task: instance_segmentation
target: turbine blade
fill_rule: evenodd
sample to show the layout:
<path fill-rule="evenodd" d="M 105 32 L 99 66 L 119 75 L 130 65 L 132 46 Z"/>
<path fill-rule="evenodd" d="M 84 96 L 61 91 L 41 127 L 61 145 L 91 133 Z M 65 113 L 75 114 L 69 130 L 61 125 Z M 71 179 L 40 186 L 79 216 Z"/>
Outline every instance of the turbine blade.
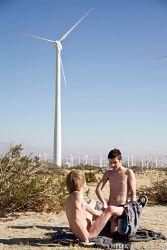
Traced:
<path fill-rule="evenodd" d="M 60 54 L 59 52 L 59 54 L 60 60 L 62 72 L 63 74 L 64 83 L 66 88 L 67 88 L 66 78 L 65 75 L 62 61 Z"/>
<path fill-rule="evenodd" d="M 60 42 L 66 38 L 78 24 L 93 10 L 91 9 L 82 17 L 68 30 L 59 40 Z"/>
<path fill-rule="evenodd" d="M 62 71 L 63 75 L 64 82 L 66 89 L 67 87 L 66 80 L 64 70 L 62 61 L 60 51 L 58 49 L 58 54 L 60 61 Z"/>
<path fill-rule="evenodd" d="M 167 55 L 163 56 L 162 56 L 155 58 L 158 59 L 162 59 L 167 58 Z"/>
<path fill-rule="evenodd" d="M 23 34 L 22 35 L 34 38 L 42 40 L 53 43 L 55 43 L 55 41 L 51 40 L 41 37 L 28 34 L 19 33 L 19 34 Z"/>

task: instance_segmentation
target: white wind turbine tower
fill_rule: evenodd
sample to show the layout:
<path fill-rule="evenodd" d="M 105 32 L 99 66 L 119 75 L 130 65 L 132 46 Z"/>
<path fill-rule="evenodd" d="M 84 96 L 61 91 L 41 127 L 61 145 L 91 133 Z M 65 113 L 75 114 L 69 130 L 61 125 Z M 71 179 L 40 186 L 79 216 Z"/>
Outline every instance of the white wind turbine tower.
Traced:
<path fill-rule="evenodd" d="M 25 34 L 24 35 L 34 38 L 43 40 L 44 41 L 51 43 L 56 46 L 56 85 L 55 104 L 55 111 L 54 130 L 54 142 L 53 157 L 53 161 L 57 166 L 61 166 L 61 144 L 62 146 L 61 137 L 61 67 L 63 73 L 65 84 L 66 84 L 64 72 L 61 57 L 61 53 L 62 47 L 61 43 L 72 31 L 92 10 L 90 10 L 74 24 L 61 38 L 57 40 L 52 40 L 37 36 Z"/>

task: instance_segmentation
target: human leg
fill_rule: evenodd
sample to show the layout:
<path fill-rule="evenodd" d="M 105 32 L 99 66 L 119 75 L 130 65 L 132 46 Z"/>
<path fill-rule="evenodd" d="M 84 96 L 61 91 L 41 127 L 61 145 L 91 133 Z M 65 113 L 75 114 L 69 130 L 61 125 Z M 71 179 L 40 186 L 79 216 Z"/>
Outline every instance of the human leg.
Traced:
<path fill-rule="evenodd" d="M 89 225 L 90 224 L 91 224 L 94 219 L 94 217 L 90 212 L 86 211 L 86 215 L 87 221 L 90 221 Z M 96 204 L 96 201 L 93 199 L 92 199 L 88 202 L 86 203 L 88 204 L 90 208 L 94 209 Z"/>
<path fill-rule="evenodd" d="M 116 215 L 118 216 L 122 215 L 123 211 L 123 207 L 108 206 L 108 208 L 106 208 L 102 214 L 92 222 L 92 224 L 89 228 L 89 235 L 90 239 L 99 235 L 99 234 L 102 230 L 106 224 L 109 219 L 110 219 L 112 215 Z"/>
<path fill-rule="evenodd" d="M 118 219 L 123 213 L 124 209 L 122 208 L 125 206 L 118 206 L 120 207 L 115 207 L 114 212 L 114 214 L 111 219 L 111 232 L 113 233 L 117 231 L 118 225 Z M 120 209 L 121 208 L 123 209 Z"/>
<path fill-rule="evenodd" d="M 118 217 L 113 215 L 111 219 L 111 232 L 113 233 L 117 231 L 118 219 Z"/>

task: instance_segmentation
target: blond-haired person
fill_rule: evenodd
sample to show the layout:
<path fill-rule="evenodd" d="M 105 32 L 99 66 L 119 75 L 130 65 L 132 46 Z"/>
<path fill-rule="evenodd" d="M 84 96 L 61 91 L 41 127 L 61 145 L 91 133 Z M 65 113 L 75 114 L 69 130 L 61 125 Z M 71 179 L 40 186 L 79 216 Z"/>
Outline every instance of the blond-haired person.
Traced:
<path fill-rule="evenodd" d="M 83 172 L 79 170 L 72 170 L 66 177 L 66 184 L 69 194 L 69 195 L 66 201 L 66 213 L 71 231 L 75 234 L 74 235 L 82 241 L 87 243 L 93 238 L 99 235 L 102 230 L 112 215 L 121 215 L 123 211 L 122 207 L 109 206 L 103 211 L 98 211 L 94 209 L 95 205 L 95 201 L 92 200 L 89 204 L 85 202 L 83 197 L 84 193 L 84 188 L 86 185 L 85 176 Z"/>

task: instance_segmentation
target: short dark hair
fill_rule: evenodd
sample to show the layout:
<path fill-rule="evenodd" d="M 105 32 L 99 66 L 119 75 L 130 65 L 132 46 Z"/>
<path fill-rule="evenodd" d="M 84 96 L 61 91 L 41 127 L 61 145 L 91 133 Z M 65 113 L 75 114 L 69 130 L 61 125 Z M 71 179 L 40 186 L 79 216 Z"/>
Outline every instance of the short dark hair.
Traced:
<path fill-rule="evenodd" d="M 108 153 L 108 158 L 112 159 L 117 157 L 119 160 L 122 160 L 122 155 L 119 149 L 115 148 Z"/>

